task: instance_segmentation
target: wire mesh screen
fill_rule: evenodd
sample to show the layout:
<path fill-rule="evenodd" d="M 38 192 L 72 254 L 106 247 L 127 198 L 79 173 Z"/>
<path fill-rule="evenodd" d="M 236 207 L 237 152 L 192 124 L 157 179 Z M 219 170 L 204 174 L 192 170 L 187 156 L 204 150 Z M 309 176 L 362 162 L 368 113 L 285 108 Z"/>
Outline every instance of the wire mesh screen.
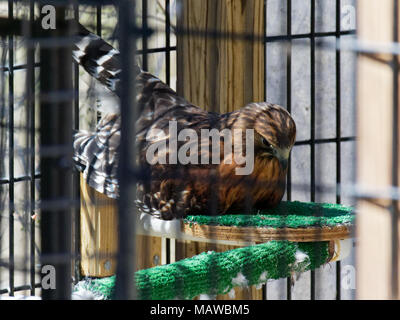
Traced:
<path fill-rule="evenodd" d="M 1 152 L 2 156 L 1 167 L 1 210 L 2 214 L 1 225 L 1 259 L 2 263 L 1 282 L 1 294 L 8 293 L 12 296 L 16 291 L 29 290 L 33 296 L 40 280 L 36 275 L 38 260 L 38 229 L 34 219 L 37 212 L 35 205 L 38 199 L 38 181 L 40 177 L 38 163 L 37 113 L 35 106 L 34 94 L 37 81 L 35 74 L 35 53 L 33 49 L 27 50 L 20 39 L 11 34 L 8 36 L 2 35 L 2 56 L 1 66 L 2 70 L 1 81 L 2 85 L 1 94 L 2 103 L 1 112 Z M 33 6 L 20 6 L 11 2 L 1 2 L 1 14 L 10 17 L 26 15 L 33 18 Z"/>
<path fill-rule="evenodd" d="M 267 1 L 266 56 L 266 100 L 286 106 L 294 117 L 299 128 L 292 154 L 288 174 L 287 199 L 310 201 L 355 204 L 350 195 L 340 190 L 340 184 L 349 185 L 353 181 L 355 150 L 354 101 L 355 85 L 355 53 L 346 51 L 341 52 L 339 48 L 342 39 L 348 41 L 355 38 L 355 18 L 349 17 L 349 10 L 355 10 L 355 1 L 309 1 L 302 3 L 295 1 Z M 330 270 L 323 268 L 304 276 L 293 287 L 291 279 L 287 279 L 287 287 L 282 281 L 272 284 L 271 298 L 297 298 L 326 299 L 341 298 L 341 262 L 337 262 L 336 266 L 330 266 Z M 352 298 L 351 290 L 344 290 L 345 298 Z M 355 265 L 351 260 L 344 260 L 344 265 Z M 279 15 L 281 19 L 274 19 Z"/>
<path fill-rule="evenodd" d="M 95 131 L 103 116 L 119 107 L 122 119 L 137 119 L 139 115 L 136 105 L 135 64 L 159 78 L 174 90 L 188 85 L 179 77 L 178 40 L 192 37 L 206 41 L 225 39 L 229 42 L 244 41 L 249 46 L 256 42 L 263 46 L 263 87 L 265 101 L 283 106 L 290 112 L 296 122 L 297 136 L 288 165 L 285 201 L 324 202 L 354 205 L 351 192 L 341 186 L 349 185 L 354 181 L 355 137 L 355 52 L 340 50 L 342 41 L 355 39 L 355 0 L 306 1 L 276 0 L 261 1 L 262 34 L 235 33 L 227 35 L 219 30 L 188 29 L 180 24 L 185 1 L 167 0 L 147 1 L 14 1 L 0 1 L 0 17 L 4 19 L 0 51 L 0 154 L 0 294 L 12 296 L 18 293 L 46 298 L 70 298 L 71 286 L 81 280 L 82 228 L 82 185 L 79 172 L 72 167 L 72 152 L 73 134 L 80 130 Z M 135 266 L 149 259 L 156 265 L 174 262 L 177 243 L 173 237 L 162 239 L 162 255 L 135 256 L 135 215 L 140 214 L 131 205 L 132 195 L 136 193 L 136 182 L 147 177 L 135 163 L 134 121 L 122 120 L 119 171 L 120 195 L 115 204 L 119 210 L 119 249 L 113 258 L 117 259 L 117 276 L 115 293 L 117 298 L 134 298 L 133 281 Z M 262 299 L 353 299 L 355 288 L 342 288 L 343 267 L 355 265 L 352 252 L 349 258 L 300 275 L 267 282 L 262 288 Z M 115 71 L 114 76 L 120 73 L 119 96 L 105 89 L 99 78 L 104 69 L 87 70 L 71 60 L 76 26 L 63 23 L 65 15 L 71 21 L 78 21 L 90 31 L 120 50 L 121 70 Z M 35 33 L 46 13 L 42 9 L 46 4 L 57 5 L 57 33 L 38 36 Z M 41 290 L 45 265 L 56 265 L 58 287 L 55 291 Z M 210 199 L 209 214 L 217 214 L 216 199 Z M 215 104 L 209 111 L 222 112 L 225 107 Z M 146 251 L 152 252 L 152 244 L 146 243 Z M 209 84 L 216 81 L 210 72 Z M 193 72 L 193 66 L 180 66 Z M 185 179 L 183 174 L 174 178 Z M 207 181 L 218 186 L 217 181 Z"/>

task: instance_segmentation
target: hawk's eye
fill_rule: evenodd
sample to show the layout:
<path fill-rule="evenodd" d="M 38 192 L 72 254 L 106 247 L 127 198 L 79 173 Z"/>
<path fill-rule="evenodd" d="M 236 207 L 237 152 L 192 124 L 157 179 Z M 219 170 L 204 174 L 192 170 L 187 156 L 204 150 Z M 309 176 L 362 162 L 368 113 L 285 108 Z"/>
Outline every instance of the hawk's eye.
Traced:
<path fill-rule="evenodd" d="M 272 150 L 273 148 L 272 144 L 270 144 L 268 140 L 263 137 L 262 139 L 262 143 L 264 144 L 266 148 Z"/>

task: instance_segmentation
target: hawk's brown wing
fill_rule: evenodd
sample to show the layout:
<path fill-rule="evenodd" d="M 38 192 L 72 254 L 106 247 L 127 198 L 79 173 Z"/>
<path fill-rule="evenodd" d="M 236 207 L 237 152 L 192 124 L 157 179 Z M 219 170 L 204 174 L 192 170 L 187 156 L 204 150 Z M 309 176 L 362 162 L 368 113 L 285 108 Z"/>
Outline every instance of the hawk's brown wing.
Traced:
<path fill-rule="evenodd" d="M 176 199 L 167 191 L 166 185 L 170 185 L 170 190 L 178 190 L 182 187 L 171 188 L 172 181 L 183 177 L 186 167 L 179 170 L 168 165 L 150 166 L 145 159 L 147 150 L 152 142 L 146 140 L 147 135 L 151 129 L 160 129 L 164 131 L 168 141 L 169 137 L 168 127 L 170 120 L 176 120 L 178 127 L 178 131 L 183 128 L 212 128 L 218 124 L 219 114 L 209 113 L 189 103 L 156 77 L 147 72 L 143 72 L 137 66 L 136 87 L 137 98 L 136 106 L 139 110 L 140 117 L 136 122 L 136 137 L 140 169 L 144 172 L 148 172 L 149 180 L 141 182 L 138 188 L 139 203 L 147 204 L 149 209 L 157 215 L 164 201 L 171 196 Z M 119 113 L 113 114 L 104 114 L 98 124 L 95 132 L 80 131 L 75 135 L 74 146 L 74 159 L 88 184 L 99 192 L 103 193 L 112 198 L 117 198 L 119 193 L 117 176 L 118 152 L 120 137 L 121 118 Z M 117 94 L 120 70 L 119 53 L 102 39 L 81 27 L 79 40 L 74 51 L 74 58 L 80 64 L 94 77 Z M 166 191 L 157 193 L 161 189 Z M 157 196 L 161 197 L 157 201 Z"/>

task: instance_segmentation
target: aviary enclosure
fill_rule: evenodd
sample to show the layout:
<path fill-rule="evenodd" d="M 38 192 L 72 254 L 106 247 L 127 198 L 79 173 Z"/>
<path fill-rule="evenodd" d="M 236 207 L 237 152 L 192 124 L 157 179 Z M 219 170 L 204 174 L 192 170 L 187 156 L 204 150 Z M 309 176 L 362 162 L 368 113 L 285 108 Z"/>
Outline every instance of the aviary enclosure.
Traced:
<path fill-rule="evenodd" d="M 16 1 L 0 1 L 0 298 L 85 299 L 334 299 L 399 299 L 398 168 L 398 53 L 398 1 L 312 0 L 152 0 Z M 282 181 L 271 189 L 272 195 L 284 185 L 282 202 L 271 205 L 267 197 L 261 206 L 252 198 L 266 196 L 269 180 L 260 188 L 257 180 L 224 176 L 222 164 L 186 171 L 185 163 L 140 166 L 141 129 L 176 120 L 186 128 L 198 128 L 199 123 L 220 123 L 242 113 L 236 111 L 252 102 L 244 121 L 269 130 L 261 136 L 268 161 L 276 161 L 275 170 L 283 170 Z M 255 171 L 263 175 L 269 167 L 259 170 L 259 152 L 255 149 Z M 291 133 L 289 117 L 288 110 L 296 125 L 296 137 Z M 228 200 L 237 205 L 221 211 L 220 205 Z M 258 117 L 271 117 L 258 126 Z M 90 132 L 98 132 L 92 145 Z M 207 186 L 208 193 L 195 193 Z M 229 182 L 230 190 L 220 193 Z"/>

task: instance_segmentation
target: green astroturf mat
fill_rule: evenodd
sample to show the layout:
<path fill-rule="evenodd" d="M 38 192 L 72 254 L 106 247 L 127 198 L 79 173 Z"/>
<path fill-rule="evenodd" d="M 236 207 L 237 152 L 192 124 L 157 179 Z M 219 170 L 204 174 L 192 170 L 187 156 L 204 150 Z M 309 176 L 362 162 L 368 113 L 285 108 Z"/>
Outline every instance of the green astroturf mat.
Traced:
<path fill-rule="evenodd" d="M 187 224 L 195 223 L 203 225 L 213 225 L 247 227 L 266 227 L 279 228 L 283 227 L 296 228 L 320 226 L 351 225 L 354 221 L 354 209 L 352 208 L 337 204 L 302 202 L 295 201 L 291 202 L 281 202 L 278 206 L 273 209 L 267 209 L 256 211 L 249 215 L 239 214 L 229 214 L 216 216 L 202 215 L 197 215 L 187 216 L 184 220 Z"/>
<path fill-rule="evenodd" d="M 191 299 L 201 294 L 207 294 L 211 295 L 227 293 L 235 286 L 246 286 L 264 283 L 269 279 L 277 279 L 290 276 L 294 272 L 301 272 L 314 269 L 325 263 L 328 257 L 328 242 L 298 243 L 286 241 L 271 241 L 267 243 L 235 249 L 220 253 L 214 252 L 205 252 L 193 257 L 182 260 L 175 263 L 142 270 L 136 272 L 136 286 L 139 299 Z M 79 283 L 75 288 L 75 293 L 83 289 L 88 290 L 100 299 L 112 299 L 114 295 L 115 281 L 115 276 L 99 279 L 87 279 Z"/>

